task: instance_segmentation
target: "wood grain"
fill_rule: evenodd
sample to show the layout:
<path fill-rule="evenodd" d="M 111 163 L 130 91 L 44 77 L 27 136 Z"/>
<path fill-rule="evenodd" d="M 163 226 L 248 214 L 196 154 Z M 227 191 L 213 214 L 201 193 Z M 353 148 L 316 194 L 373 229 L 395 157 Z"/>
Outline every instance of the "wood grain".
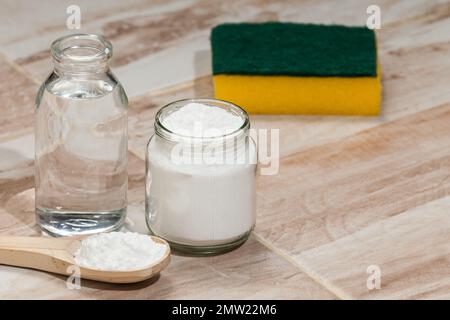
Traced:
<path fill-rule="evenodd" d="M 0 141 L 5 140 L 12 137 L 21 135 L 32 132 L 34 121 L 34 100 L 38 87 L 36 83 L 31 80 L 21 68 L 12 64 L 4 56 L 0 54 L 0 71 L 2 82 L 0 88 Z"/>
<path fill-rule="evenodd" d="M 258 212 L 256 234 L 248 243 L 232 253 L 212 258 L 175 257 L 167 270 L 160 278 L 141 284 L 124 286 L 104 285 L 89 281 L 83 282 L 81 290 L 67 290 L 64 278 L 45 273 L 0 266 L 0 298 L 81 298 L 85 299 L 144 298 L 160 299 L 173 298 L 316 298 L 409 299 L 450 298 L 449 225 L 448 217 L 450 189 L 450 91 L 448 85 L 450 78 L 450 1 L 380 0 L 382 29 L 377 31 L 379 57 L 382 67 L 383 98 L 382 115 L 376 118 L 352 117 L 250 116 L 253 128 L 280 130 L 280 170 L 278 175 L 258 177 Z M 144 146 L 153 132 L 153 117 L 161 106 L 178 99 L 213 96 L 210 65 L 209 34 L 211 27 L 222 22 L 275 20 L 353 25 L 365 25 L 370 0 L 278 1 L 263 0 L 199 1 L 132 0 L 127 2 L 99 0 L 95 2 L 81 0 L 82 29 L 75 31 L 105 34 L 112 40 L 115 49 L 114 70 L 131 97 L 129 113 L 129 203 L 126 230 L 146 232 L 144 212 Z M 32 117 L 34 94 L 51 67 L 48 52 L 49 45 L 56 37 L 73 32 L 65 28 L 67 0 L 34 4 L 17 0 L 3 0 L 0 17 L 0 125 L 0 235 L 40 235 L 34 222 L 33 155 Z M 368 265 L 378 265 L 381 271 L 381 289 L 368 290 L 366 285 Z"/>
<path fill-rule="evenodd" d="M 450 203 L 450 197 L 445 197 L 411 209 L 391 217 L 372 224 L 348 236 L 343 237 L 333 242 L 301 253 L 296 258 L 309 269 L 313 270 L 321 275 L 335 286 L 341 288 L 353 298 L 366 299 L 448 299 L 450 290 L 450 221 L 448 217 L 448 210 Z M 367 280 L 369 276 L 367 269 L 370 265 L 379 267 L 381 278 L 380 289 L 368 290 L 367 285 Z"/>
<path fill-rule="evenodd" d="M 256 232 L 269 243 L 289 255 L 299 259 L 299 263 L 310 265 L 309 259 L 313 254 L 303 255 L 303 251 L 314 252 L 334 245 L 342 251 L 341 238 L 352 239 L 360 250 L 352 252 L 355 256 L 364 255 L 365 250 L 375 251 L 370 235 L 363 237 L 365 229 L 381 223 L 389 224 L 390 220 L 396 221 L 397 216 L 433 201 L 450 195 L 450 139 L 442 138 L 450 135 L 450 104 L 446 104 L 362 132 L 338 143 L 322 145 L 284 158 L 280 163 L 280 175 L 261 177 L 258 182 L 258 221 Z M 427 227 L 431 239 L 428 244 L 424 242 L 420 249 L 425 252 L 436 252 L 442 259 L 437 269 L 445 265 L 450 274 L 450 266 L 446 252 L 437 248 L 438 244 L 448 246 L 450 230 L 447 217 L 443 214 L 436 216 L 432 224 L 440 227 Z M 360 266 L 349 261 L 345 268 L 335 270 L 333 256 L 329 260 L 323 259 L 320 276 L 327 280 L 330 272 L 335 276 L 339 272 L 361 272 Z M 400 276 L 392 286 L 398 288 L 400 292 L 391 292 L 391 296 L 413 297 L 415 282 L 403 283 L 404 288 L 410 286 L 411 293 L 401 292 L 401 284 L 403 280 Z M 414 217 L 409 224 L 405 215 L 402 233 L 413 232 L 421 224 Z M 396 245 L 399 237 L 390 231 L 379 236 L 385 244 Z M 417 243 L 421 238 L 412 237 L 410 242 L 404 242 L 403 254 L 415 252 Z M 430 280 L 436 281 L 441 273 L 434 273 L 430 260 L 427 273 Z M 393 253 L 387 250 L 380 250 L 379 259 L 389 259 Z M 422 292 L 424 296 L 433 297 L 433 292 Z M 315 264 L 312 270 L 317 274 L 319 264 Z M 343 260 L 349 255 L 341 255 Z"/>

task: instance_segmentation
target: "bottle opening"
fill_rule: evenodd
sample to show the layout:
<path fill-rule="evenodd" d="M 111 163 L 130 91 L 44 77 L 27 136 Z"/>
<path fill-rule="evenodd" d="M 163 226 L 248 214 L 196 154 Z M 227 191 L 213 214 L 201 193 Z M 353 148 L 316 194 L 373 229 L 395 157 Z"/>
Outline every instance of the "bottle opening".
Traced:
<path fill-rule="evenodd" d="M 55 62 L 59 64 L 65 64 L 73 66 L 87 66 L 102 65 L 106 64 L 112 55 L 112 46 L 110 42 L 101 36 L 89 34 L 73 34 L 58 39 L 52 43 L 51 48 L 52 57 Z"/>

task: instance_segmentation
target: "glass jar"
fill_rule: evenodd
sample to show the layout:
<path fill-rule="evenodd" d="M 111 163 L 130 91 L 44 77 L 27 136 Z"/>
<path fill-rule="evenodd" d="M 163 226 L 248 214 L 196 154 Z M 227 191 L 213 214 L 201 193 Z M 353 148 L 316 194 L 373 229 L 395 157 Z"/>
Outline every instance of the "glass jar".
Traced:
<path fill-rule="evenodd" d="M 40 87 L 36 100 L 35 145 L 35 201 L 37 221 L 43 231 L 55 236 L 65 236 L 94 233 L 118 229 L 125 219 L 127 202 L 127 99 L 124 90 L 109 68 L 109 62 L 112 55 L 112 44 L 100 35 L 76 34 L 57 39 L 51 46 L 51 52 L 54 70 Z"/>
<path fill-rule="evenodd" d="M 254 226 L 256 217 L 256 199 L 255 184 L 257 156 L 255 143 L 249 136 L 250 121 L 247 113 L 239 107 L 230 103 L 213 99 L 191 99 L 173 102 L 159 110 L 154 121 L 155 134 L 149 140 L 146 155 L 146 220 L 151 233 L 167 240 L 175 250 L 196 255 L 206 255 L 228 251 L 246 242 Z M 243 123 L 237 130 L 224 135 L 203 137 L 184 135 L 171 131 L 164 126 L 164 120 L 167 116 L 190 103 L 198 103 L 225 110 L 237 116 Z"/>

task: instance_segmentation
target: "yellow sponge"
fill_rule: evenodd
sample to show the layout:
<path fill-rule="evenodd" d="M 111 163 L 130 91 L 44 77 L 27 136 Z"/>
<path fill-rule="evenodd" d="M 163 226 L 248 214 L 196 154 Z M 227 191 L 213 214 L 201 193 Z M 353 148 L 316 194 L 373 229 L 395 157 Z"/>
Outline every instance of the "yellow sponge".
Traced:
<path fill-rule="evenodd" d="M 216 98 L 229 101 L 241 106 L 249 113 L 283 114 L 348 115 L 378 115 L 380 111 L 381 99 L 381 69 L 378 65 L 377 77 L 310 77 L 233 75 L 221 74 L 213 76 L 214 85 Z"/>

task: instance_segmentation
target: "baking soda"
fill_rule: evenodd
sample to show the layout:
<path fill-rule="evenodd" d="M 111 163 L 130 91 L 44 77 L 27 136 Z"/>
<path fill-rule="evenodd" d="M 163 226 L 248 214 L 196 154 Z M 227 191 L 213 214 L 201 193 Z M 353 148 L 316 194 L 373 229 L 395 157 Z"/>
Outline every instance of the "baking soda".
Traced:
<path fill-rule="evenodd" d="M 228 134 L 238 129 L 243 124 L 243 120 L 238 116 L 221 108 L 206 105 L 199 103 L 189 103 L 176 111 L 169 114 L 162 121 L 164 126 L 171 131 L 175 133 L 193 137 L 213 137 Z"/>
<path fill-rule="evenodd" d="M 238 134 L 240 138 L 231 139 L 236 144 L 231 148 L 221 149 L 226 155 L 231 154 L 233 162 L 191 162 L 175 160 L 173 150 L 181 144 L 192 150 L 188 155 L 196 157 L 199 152 L 204 157 L 210 146 L 205 146 L 205 140 L 178 143 L 165 140 L 156 134 L 151 140 L 148 146 L 148 172 L 146 190 L 146 201 L 147 223 L 153 233 L 175 243 L 190 246 L 211 246 L 231 243 L 246 236 L 252 230 L 256 217 L 255 175 L 256 169 L 256 148 L 253 141 L 249 140 L 247 131 L 243 129 Z M 214 146 L 230 139 L 223 135 L 235 132 L 242 127 L 246 116 L 231 112 L 216 106 L 197 103 L 189 103 L 176 110 L 162 116 L 162 123 L 164 127 L 175 133 L 200 137 L 214 137 Z M 195 131 L 196 127 L 203 129 Z M 210 143 L 210 139 L 205 139 Z"/>
<path fill-rule="evenodd" d="M 80 247 L 75 254 L 74 258 L 77 265 L 87 268 L 108 271 L 123 271 L 140 270 L 145 268 L 154 263 L 163 257 L 167 249 L 164 244 L 156 243 L 147 235 L 129 232 L 125 233 L 119 232 L 106 233 L 93 235 L 83 240 Z"/>

